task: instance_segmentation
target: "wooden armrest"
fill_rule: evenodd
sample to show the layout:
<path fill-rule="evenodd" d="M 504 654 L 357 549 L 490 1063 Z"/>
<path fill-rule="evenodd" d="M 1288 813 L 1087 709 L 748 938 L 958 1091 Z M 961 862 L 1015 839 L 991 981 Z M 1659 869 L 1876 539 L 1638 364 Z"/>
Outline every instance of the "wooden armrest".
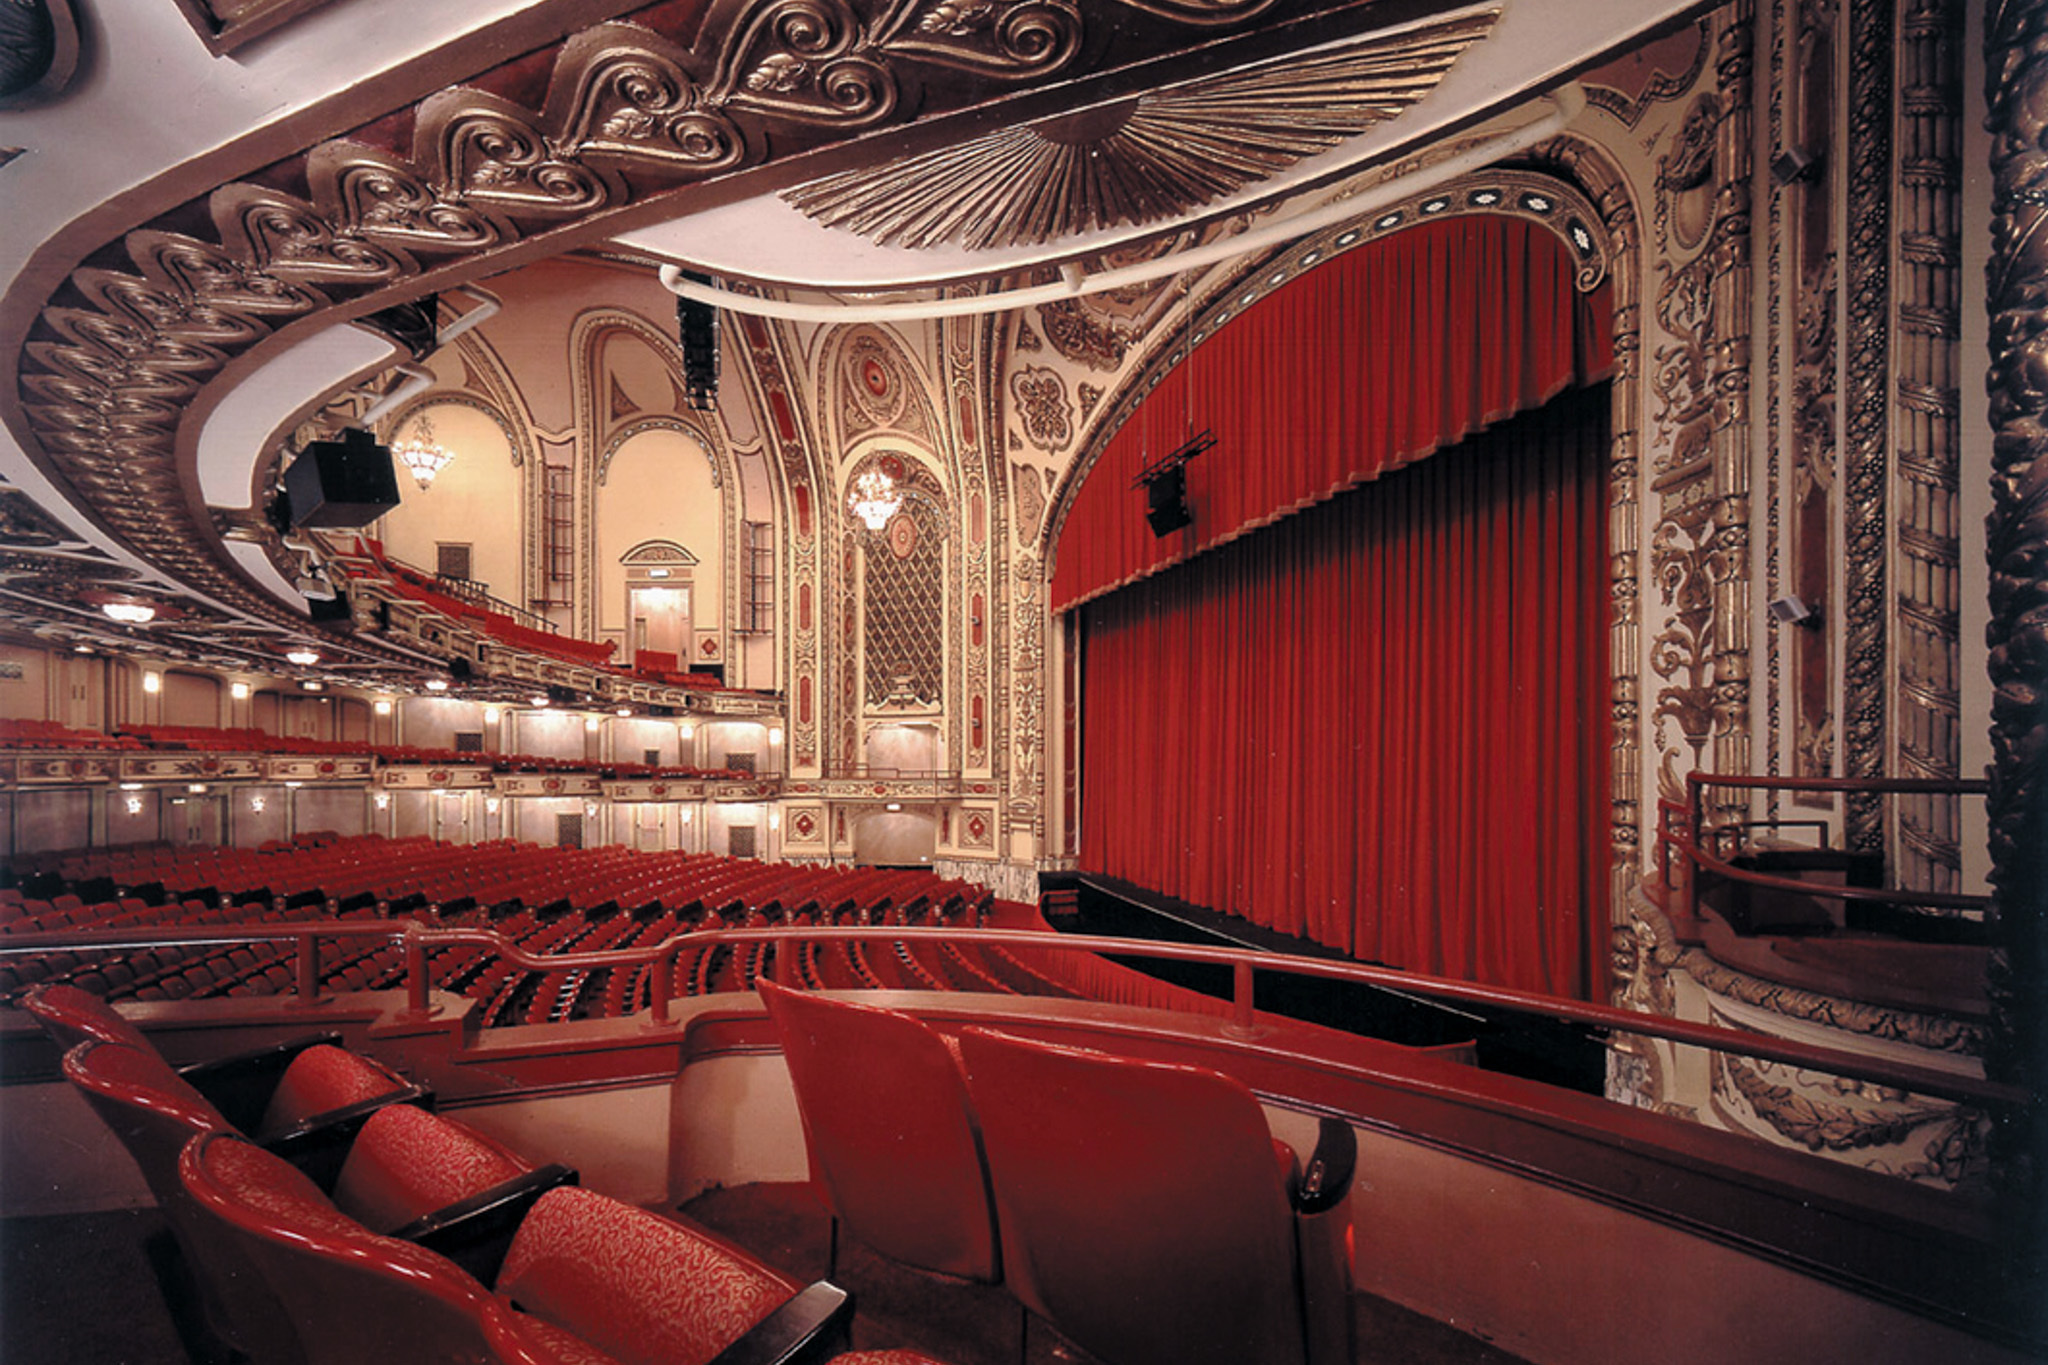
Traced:
<path fill-rule="evenodd" d="M 287 1066 L 303 1052 L 317 1045 L 341 1045 L 341 1034 L 329 1032 L 301 1037 L 240 1053 L 177 1068 L 178 1074 L 206 1097 L 234 1127 L 246 1133 L 255 1129 Z"/>
<path fill-rule="evenodd" d="M 554 1188 L 579 1183 L 576 1170 L 558 1163 L 550 1163 L 525 1172 L 423 1216 L 388 1234 L 433 1250 L 460 1265 L 484 1285 L 493 1284 L 515 1232 L 535 1201 Z"/>
<path fill-rule="evenodd" d="M 373 1114 L 389 1105 L 410 1103 L 431 1109 L 433 1097 L 430 1088 L 415 1084 L 358 1103 L 310 1115 L 294 1127 L 261 1145 L 292 1163 L 325 1192 L 332 1192 L 349 1149 L 364 1125 Z"/>
<path fill-rule="evenodd" d="M 818 1281 L 794 1296 L 715 1356 L 707 1365 L 798 1365 L 802 1362 L 823 1361 L 845 1349 L 852 1315 L 852 1298 L 845 1290 L 827 1281 Z"/>

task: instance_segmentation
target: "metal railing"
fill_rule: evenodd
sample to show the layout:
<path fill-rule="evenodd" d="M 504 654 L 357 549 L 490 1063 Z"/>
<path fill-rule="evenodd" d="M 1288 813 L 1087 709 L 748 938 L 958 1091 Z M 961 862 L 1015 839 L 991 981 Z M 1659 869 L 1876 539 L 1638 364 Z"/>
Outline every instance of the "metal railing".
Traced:
<path fill-rule="evenodd" d="M 1989 786 L 1982 780 L 1829 778 L 1734 776 L 1695 772 L 1688 775 L 1686 801 L 1658 800 L 1658 871 L 1664 888 L 1679 893 L 1681 911 L 1690 919 L 1698 919 L 1700 875 L 1703 871 L 1749 887 L 1821 898 L 1888 906 L 1946 917 L 1981 917 L 1989 906 L 1989 896 L 1827 883 L 1782 876 L 1736 863 L 1741 843 L 1757 829 L 1819 826 L 1819 851 L 1829 851 L 1826 822 L 1813 820 L 1739 819 L 1708 822 L 1705 795 L 1711 788 L 1769 791 L 1892 794 L 1983 795 Z"/>
<path fill-rule="evenodd" d="M 677 954 L 724 945 L 851 941 L 965 943 L 1035 951 L 1071 952 L 1226 965 L 1233 971 L 1229 1033 L 1247 1040 L 1259 1031 L 1253 996 L 1257 972 L 1266 971 L 1388 987 L 1432 999 L 1492 1007 L 1604 1032 L 1656 1038 L 1728 1054 L 1767 1060 L 1971 1105 L 2019 1108 L 2030 1102 L 2025 1088 L 1842 1049 L 1560 998 L 1355 963 L 1149 940 L 988 928 L 826 927 L 724 929 L 673 934 L 658 944 L 603 951 L 552 955 L 528 953 L 496 931 L 479 928 L 432 928 L 417 920 L 366 924 L 329 922 L 201 929 L 73 930 L 0 935 L 0 955 L 251 942 L 289 942 L 295 945 L 295 998 L 303 1007 L 321 999 L 320 942 L 390 942 L 403 949 L 408 1012 L 422 1016 L 430 1011 L 432 985 L 426 958 L 432 949 L 466 944 L 487 946 L 506 962 L 536 972 L 651 965 L 651 1027 L 675 1026 L 673 986 Z M 794 954 L 776 954 L 778 975 L 789 971 Z"/>

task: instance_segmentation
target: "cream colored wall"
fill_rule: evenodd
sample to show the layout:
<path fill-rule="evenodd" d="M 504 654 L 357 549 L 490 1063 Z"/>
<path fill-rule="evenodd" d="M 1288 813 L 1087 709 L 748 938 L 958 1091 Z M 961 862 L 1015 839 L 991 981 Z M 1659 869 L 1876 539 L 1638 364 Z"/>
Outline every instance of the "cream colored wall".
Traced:
<path fill-rule="evenodd" d="M 424 490 L 401 467 L 398 476 L 402 504 L 376 522 L 371 532 L 382 539 L 386 554 L 429 573 L 435 572 L 438 542 L 469 544 L 472 548 L 472 579 L 482 582 L 494 596 L 524 608 L 523 545 L 519 530 L 525 471 L 513 463 L 511 449 L 498 425 L 486 414 L 463 404 L 429 403 L 401 423 L 396 433 L 402 436 L 416 432 L 421 414 L 430 419 L 438 442 L 456 457 Z"/>
<path fill-rule="evenodd" d="M 629 550 L 649 540 L 671 540 L 694 555 L 698 562 L 688 570 L 693 628 L 697 632 L 722 629 L 726 619 L 722 493 L 714 481 L 712 467 L 701 445 L 687 434 L 667 429 L 649 429 L 629 438 L 611 461 L 606 482 L 597 489 L 595 512 L 598 618 L 602 637 L 619 643 L 621 660 L 630 662 L 634 644 L 627 636 L 626 573 L 619 561 Z M 667 586 L 678 586 L 684 581 L 680 570 Z"/>

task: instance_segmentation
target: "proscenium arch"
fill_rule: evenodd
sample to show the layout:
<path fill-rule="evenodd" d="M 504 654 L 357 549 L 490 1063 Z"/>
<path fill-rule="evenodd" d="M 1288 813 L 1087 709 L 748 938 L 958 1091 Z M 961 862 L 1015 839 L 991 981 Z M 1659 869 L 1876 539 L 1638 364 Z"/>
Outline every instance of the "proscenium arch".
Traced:
<path fill-rule="evenodd" d="M 1610 323 L 1615 358 L 1610 382 L 1609 491 L 1610 639 L 1613 757 L 1609 772 L 1610 818 L 1607 924 L 1616 925 L 1641 874 L 1639 683 L 1633 664 L 1639 656 L 1641 575 L 1638 526 L 1634 516 L 1643 496 L 1639 443 L 1640 253 L 1637 209 L 1626 178 L 1603 148 L 1577 136 L 1562 135 L 1532 150 L 1534 167 L 1481 171 L 1267 254 L 1236 262 L 1191 304 L 1187 322 L 1154 327 L 1140 343 L 1145 354 L 1126 374 L 1052 491 L 1037 541 L 1046 585 L 1052 583 L 1061 534 L 1076 497 L 1116 432 L 1151 392 L 1226 321 L 1274 289 L 1344 253 L 1433 218 L 1473 215 L 1518 217 L 1539 224 L 1559 239 L 1577 266 L 1575 286 L 1586 293 L 1604 281 L 1612 284 Z M 1058 676 L 1075 644 L 1071 630 L 1054 630 L 1058 648 L 1045 650 L 1040 685 L 1045 696 L 1059 696 L 1067 684 Z M 1048 783 L 1048 801 L 1076 773 L 1080 755 L 1062 741 L 1057 780 Z M 1076 849 L 1062 809 L 1061 851 L 1070 857 Z"/>

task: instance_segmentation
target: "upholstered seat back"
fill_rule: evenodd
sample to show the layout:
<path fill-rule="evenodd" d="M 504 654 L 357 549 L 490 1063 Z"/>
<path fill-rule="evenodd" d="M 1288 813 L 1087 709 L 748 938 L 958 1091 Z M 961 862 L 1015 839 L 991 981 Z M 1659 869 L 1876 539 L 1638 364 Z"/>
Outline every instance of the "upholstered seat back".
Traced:
<path fill-rule="evenodd" d="M 583 1339 L 626 1365 L 703 1365 L 796 1293 L 800 1286 L 738 1249 L 709 1235 L 589 1191 L 568 1186 L 543 1195 L 520 1226 L 497 1278 L 497 1292 L 523 1311 Z"/>
<path fill-rule="evenodd" d="M 100 1040 L 119 1042 L 144 1049 L 152 1047 L 140 1030 L 105 1000 L 75 986 L 59 983 L 37 985 L 22 997 L 21 1004 L 64 1052 L 85 1041 Z"/>
<path fill-rule="evenodd" d="M 981 1281 L 998 1280 L 1001 1266 L 985 1166 L 959 1066 L 943 1037 L 917 1019 L 899 1013 L 799 992 L 762 981 L 759 990 L 779 1030 L 801 1113 L 815 1180 L 849 1233 L 889 1257 L 920 1268 Z"/>
<path fill-rule="evenodd" d="M 298 1054 L 284 1071 L 251 1137 L 265 1142 L 290 1131 L 312 1116 L 408 1090 L 408 1082 L 379 1063 L 339 1047 L 321 1043 Z"/>
<path fill-rule="evenodd" d="M 493 1361 L 518 1358 L 493 1345 L 492 1319 L 507 1312 L 481 1285 L 447 1260 L 425 1249 L 371 1233 L 338 1211 L 314 1184 L 289 1164 L 232 1133 L 215 1132 L 194 1140 L 181 1155 L 180 1175 L 188 1196 L 202 1217 L 198 1253 L 204 1261 L 258 1277 L 281 1316 L 296 1328 L 296 1352 L 307 1365 L 393 1365 L 414 1361 Z M 270 1358 L 264 1343 L 251 1343 L 258 1359 Z"/>
<path fill-rule="evenodd" d="M 351 1145 L 335 1183 L 332 1202 L 347 1215 L 375 1232 L 392 1232 L 420 1218 L 520 1175 L 529 1167 L 504 1148 L 468 1126 L 402 1103 L 379 1109 L 368 1119 Z"/>
<path fill-rule="evenodd" d="M 961 1036 L 962 1053 L 994 1183 L 1009 1285 L 1019 1298 L 1108 1365 L 1300 1365 L 1305 1356 L 1293 1213 L 1263 1111 L 1246 1086 L 1215 1071 L 1117 1057 L 968 1028 Z"/>

